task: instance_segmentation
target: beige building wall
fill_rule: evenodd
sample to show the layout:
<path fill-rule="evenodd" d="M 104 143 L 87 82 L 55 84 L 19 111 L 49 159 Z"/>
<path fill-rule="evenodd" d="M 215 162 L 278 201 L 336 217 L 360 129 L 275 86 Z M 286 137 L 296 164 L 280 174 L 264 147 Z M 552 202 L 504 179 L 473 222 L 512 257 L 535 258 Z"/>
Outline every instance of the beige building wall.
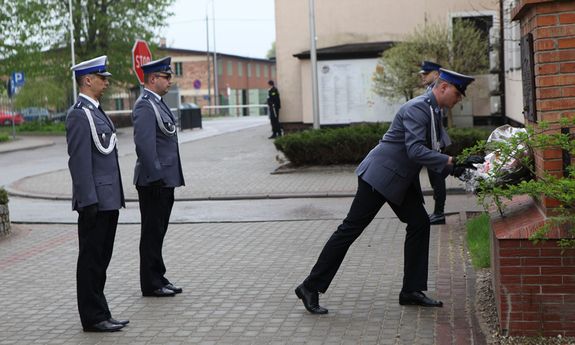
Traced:
<path fill-rule="evenodd" d="M 494 25 L 498 25 L 499 0 L 361 0 L 315 0 L 316 8 L 315 12 L 317 45 L 317 49 L 344 44 L 402 40 L 404 36 L 425 23 L 438 22 L 449 23 L 451 15 L 494 15 Z M 282 96 L 282 122 L 302 122 L 312 123 L 311 78 L 309 61 L 296 59 L 293 55 L 310 49 L 309 14 L 308 0 L 275 0 L 276 44 L 277 84 Z"/>

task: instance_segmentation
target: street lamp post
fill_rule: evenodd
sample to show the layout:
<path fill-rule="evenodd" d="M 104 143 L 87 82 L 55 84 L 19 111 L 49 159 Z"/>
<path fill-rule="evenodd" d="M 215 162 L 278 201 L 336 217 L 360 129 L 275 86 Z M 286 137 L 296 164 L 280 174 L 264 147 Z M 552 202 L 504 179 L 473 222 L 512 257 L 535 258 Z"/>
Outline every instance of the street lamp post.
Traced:
<path fill-rule="evenodd" d="M 206 6 L 206 38 L 207 48 L 206 52 L 207 64 L 207 68 L 208 90 L 208 105 L 212 105 L 211 102 L 212 102 L 211 91 L 211 76 L 210 59 L 210 55 L 209 34 L 209 26 L 207 8 Z M 211 114 L 211 109 L 209 112 L 210 116 Z"/>
<path fill-rule="evenodd" d="M 319 110 L 318 93 L 317 64 L 316 44 L 315 21 L 315 4 L 314 0 L 309 0 L 309 15 L 310 37 L 310 60 L 311 64 L 312 84 L 312 97 L 313 119 L 313 129 L 319 129 L 320 127 Z"/>
<path fill-rule="evenodd" d="M 70 22 L 69 29 L 70 33 L 71 55 L 71 61 L 73 67 L 75 64 L 74 37 L 74 28 L 73 21 L 72 0 L 68 0 L 69 6 L 69 14 Z M 74 103 L 76 102 L 77 96 L 76 84 L 73 70 L 72 72 L 73 97 Z"/>
<path fill-rule="evenodd" d="M 212 5 L 213 27 L 213 52 L 214 74 L 214 94 L 215 96 L 214 105 L 219 105 L 219 101 L 218 96 L 219 98 L 218 79 L 218 71 L 219 71 L 217 58 L 216 45 L 216 41 L 215 20 L 216 22 L 215 15 L 215 0 L 212 0 Z"/>

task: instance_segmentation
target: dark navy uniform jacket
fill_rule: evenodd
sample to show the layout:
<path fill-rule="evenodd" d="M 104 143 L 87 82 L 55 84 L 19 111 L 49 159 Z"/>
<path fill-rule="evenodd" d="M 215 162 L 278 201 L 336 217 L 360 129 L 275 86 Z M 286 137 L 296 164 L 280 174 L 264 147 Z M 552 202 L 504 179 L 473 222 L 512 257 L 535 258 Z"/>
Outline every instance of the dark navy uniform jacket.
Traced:
<path fill-rule="evenodd" d="M 410 187 L 414 184 L 423 202 L 423 198 L 419 181 L 419 175 L 422 165 L 441 174 L 445 172 L 449 156 L 431 149 L 431 123 L 435 124 L 437 129 L 441 129 L 441 111 L 431 91 L 414 98 L 403 105 L 396 115 L 389 129 L 376 147 L 372 149 L 356 170 L 356 174 L 380 193 L 389 201 L 397 205 L 401 204 Z M 433 120 L 431 115 L 430 106 L 434 113 Z"/>
<path fill-rule="evenodd" d="M 72 179 L 73 187 L 72 206 L 75 211 L 85 207 L 97 203 L 99 211 L 116 210 L 125 206 L 124 196 L 118 160 L 118 155 L 116 147 L 109 155 L 101 153 L 94 144 L 89 121 L 83 108 L 87 108 L 91 112 L 94 122 L 98 139 L 104 148 L 109 147 L 111 135 L 115 132 L 115 128 L 108 116 L 99 109 L 88 99 L 80 95 L 76 104 L 68 110 L 66 120 L 66 135 L 69 158 L 68 164 Z"/>
<path fill-rule="evenodd" d="M 155 113 L 150 102 L 154 102 L 156 108 L 160 114 L 162 121 L 166 129 L 172 130 L 176 128 L 176 122 L 173 115 L 165 103 L 158 99 L 158 96 L 144 88 L 144 92 L 136 102 L 132 113 L 133 119 L 134 135 L 137 157 L 134 176 L 134 184 L 138 186 L 149 186 L 151 182 L 157 181 L 161 179 L 166 187 L 177 187 L 185 184 L 182 169 L 178 143 L 177 131 L 171 136 L 164 134 L 158 126 Z"/>

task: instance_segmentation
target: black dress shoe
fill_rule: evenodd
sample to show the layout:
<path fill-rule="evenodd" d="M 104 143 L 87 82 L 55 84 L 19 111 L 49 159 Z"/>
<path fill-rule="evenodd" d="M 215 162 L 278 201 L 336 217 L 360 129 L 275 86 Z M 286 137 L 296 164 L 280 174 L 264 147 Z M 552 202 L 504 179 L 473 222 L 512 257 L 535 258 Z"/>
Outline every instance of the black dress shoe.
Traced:
<path fill-rule="evenodd" d="M 273 135 L 267 138 L 269 139 L 273 139 L 277 137 L 277 135 L 273 134 L 275 135 Z"/>
<path fill-rule="evenodd" d="M 128 324 L 129 324 L 130 321 L 128 320 L 117 320 L 113 318 L 109 318 L 108 321 L 113 324 L 123 325 L 124 326 Z"/>
<path fill-rule="evenodd" d="M 444 224 L 446 223 L 445 216 L 443 213 L 434 213 L 430 215 L 429 216 L 430 224 L 433 225 Z"/>
<path fill-rule="evenodd" d="M 143 296 L 148 297 L 168 297 L 175 296 L 176 293 L 173 291 L 164 287 L 163 287 L 150 292 L 143 292 Z"/>
<path fill-rule="evenodd" d="M 443 302 L 434 300 L 426 296 L 423 292 L 419 291 L 411 292 L 404 292 L 402 291 L 399 296 L 399 305 L 417 305 L 427 307 L 443 307 Z"/>
<path fill-rule="evenodd" d="M 170 290 L 177 294 L 180 293 L 182 293 L 183 289 L 180 287 L 175 286 L 171 283 L 170 283 L 163 287 Z"/>
<path fill-rule="evenodd" d="M 83 328 L 84 332 L 113 332 L 118 331 L 124 327 L 124 325 L 111 323 L 109 320 L 105 320 L 90 326 L 86 327 Z"/>
<path fill-rule="evenodd" d="M 302 300 L 304 306 L 310 313 L 315 314 L 328 314 L 328 309 L 319 306 L 319 293 L 316 291 L 311 291 L 306 288 L 302 283 L 295 290 L 297 297 Z"/>

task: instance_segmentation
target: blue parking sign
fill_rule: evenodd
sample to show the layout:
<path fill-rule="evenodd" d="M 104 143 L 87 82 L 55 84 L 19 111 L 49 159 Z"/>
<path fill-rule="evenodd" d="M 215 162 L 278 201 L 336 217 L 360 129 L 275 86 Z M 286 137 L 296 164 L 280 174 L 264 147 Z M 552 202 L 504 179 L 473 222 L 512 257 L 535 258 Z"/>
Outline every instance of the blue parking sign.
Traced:
<path fill-rule="evenodd" d="M 24 74 L 23 72 L 13 72 L 11 76 L 13 87 L 22 87 L 24 84 L 25 83 Z"/>

